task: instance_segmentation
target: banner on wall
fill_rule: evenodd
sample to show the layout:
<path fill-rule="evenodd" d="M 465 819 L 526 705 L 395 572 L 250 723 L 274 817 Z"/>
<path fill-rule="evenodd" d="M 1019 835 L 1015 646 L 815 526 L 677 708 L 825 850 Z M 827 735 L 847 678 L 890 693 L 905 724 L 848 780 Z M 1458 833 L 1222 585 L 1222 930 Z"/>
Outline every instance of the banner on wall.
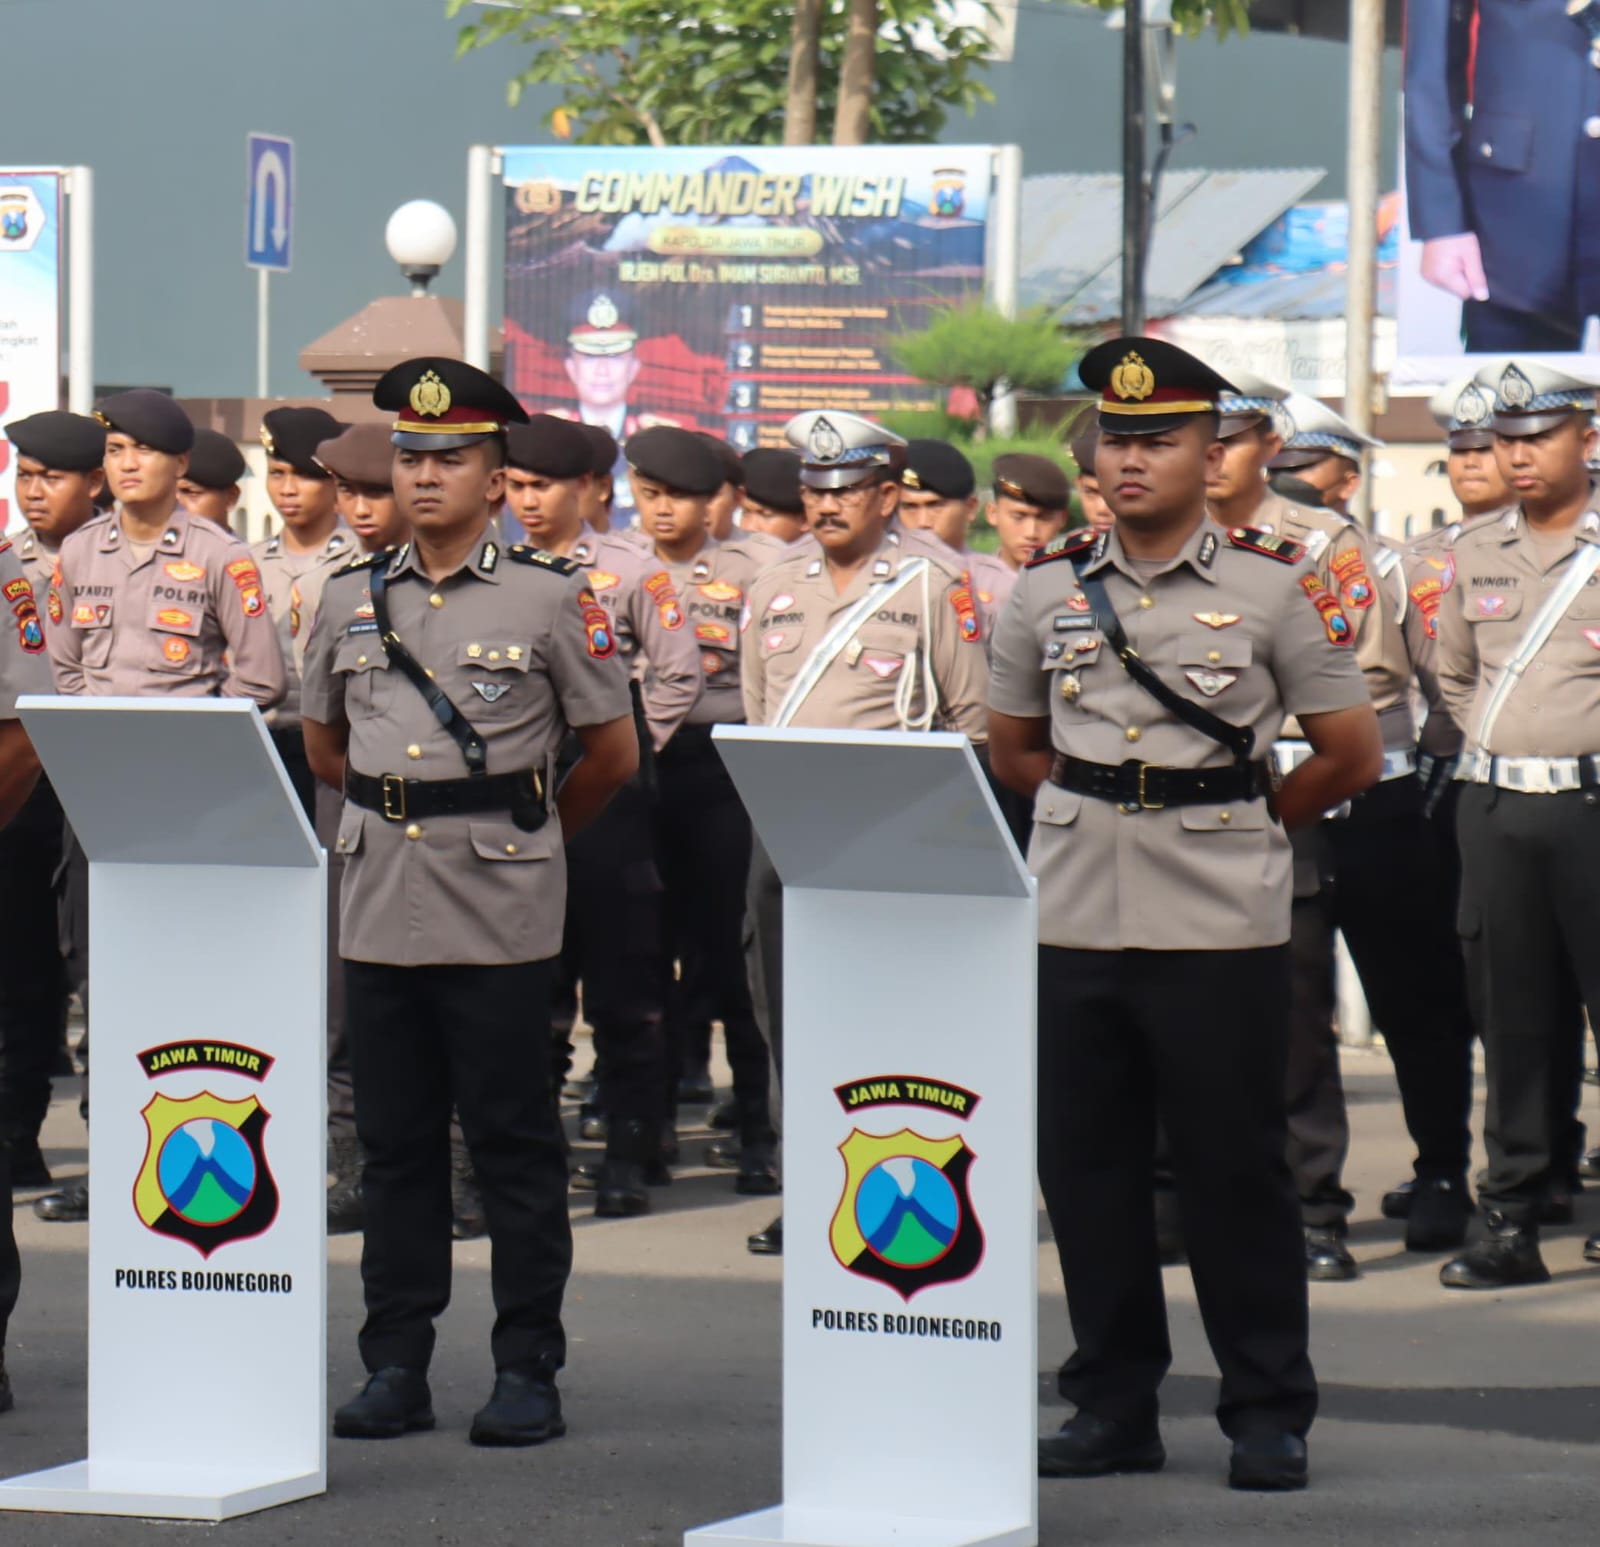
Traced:
<path fill-rule="evenodd" d="M 619 440 L 651 423 L 714 431 L 742 449 L 781 442 L 782 423 L 804 409 L 828 407 L 866 414 L 941 406 L 937 391 L 899 371 L 886 346 L 893 334 L 925 326 L 930 310 L 982 294 L 993 154 L 988 147 L 525 148 L 503 151 L 506 216 L 506 381 L 525 406 L 606 426 Z M 632 520 L 625 479 L 618 479 L 619 517 Z"/>
<path fill-rule="evenodd" d="M 61 406 L 61 312 L 64 248 L 61 238 L 62 174 L 59 170 L 25 170 L 0 167 L 0 424 Z M 0 532 L 21 523 L 14 499 L 15 468 L 12 449 L 0 429 Z"/>

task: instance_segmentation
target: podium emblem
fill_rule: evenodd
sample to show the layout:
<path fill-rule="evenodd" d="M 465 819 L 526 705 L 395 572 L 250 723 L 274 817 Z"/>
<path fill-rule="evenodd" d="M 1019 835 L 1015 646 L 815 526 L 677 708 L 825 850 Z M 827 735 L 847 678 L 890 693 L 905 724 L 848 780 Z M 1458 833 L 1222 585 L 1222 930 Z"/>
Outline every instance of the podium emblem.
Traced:
<path fill-rule="evenodd" d="M 224 1245 L 264 1233 L 277 1217 L 279 1194 L 262 1145 L 262 1133 L 270 1115 L 255 1096 L 230 1101 L 204 1091 L 179 1101 L 158 1092 L 142 1111 L 148 1134 L 147 1151 L 133 1188 L 135 1212 L 150 1231 L 186 1242 L 206 1257 Z"/>
<path fill-rule="evenodd" d="M 906 1300 L 922 1290 L 970 1277 L 983 1258 L 984 1236 L 968 1195 L 967 1178 L 975 1155 L 959 1134 L 935 1140 L 905 1128 L 891 1135 L 868 1134 L 856 1128 L 838 1148 L 846 1167 L 846 1183 L 830 1228 L 830 1243 L 836 1259 L 848 1272 L 883 1283 Z"/>

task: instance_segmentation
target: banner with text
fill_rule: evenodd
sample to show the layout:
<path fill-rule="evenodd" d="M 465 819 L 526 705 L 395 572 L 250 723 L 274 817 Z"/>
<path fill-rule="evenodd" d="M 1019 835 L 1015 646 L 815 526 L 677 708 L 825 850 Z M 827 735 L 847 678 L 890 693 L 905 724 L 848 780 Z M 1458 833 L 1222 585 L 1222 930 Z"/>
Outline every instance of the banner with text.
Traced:
<path fill-rule="evenodd" d="M 874 415 L 889 408 L 935 408 L 939 392 L 901 372 L 886 349 L 889 337 L 924 325 L 931 309 L 981 294 L 993 154 L 987 147 L 580 148 L 527 147 L 503 152 L 506 211 L 506 380 L 525 406 L 606 426 L 621 441 L 638 428 L 658 422 L 714 431 L 742 449 L 781 442 L 782 423 L 803 409 L 829 407 Z"/>
<path fill-rule="evenodd" d="M 61 238 L 61 172 L 33 171 L 0 167 L 0 424 L 61 406 L 61 305 L 64 247 Z M 21 524 L 14 498 L 15 468 L 13 451 L 0 429 L 0 532 Z"/>

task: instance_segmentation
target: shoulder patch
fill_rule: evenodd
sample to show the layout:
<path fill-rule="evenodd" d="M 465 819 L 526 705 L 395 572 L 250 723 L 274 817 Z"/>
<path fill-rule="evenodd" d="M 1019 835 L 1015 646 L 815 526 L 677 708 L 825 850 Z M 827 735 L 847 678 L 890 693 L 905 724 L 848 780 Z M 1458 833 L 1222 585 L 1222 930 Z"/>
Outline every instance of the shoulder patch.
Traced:
<path fill-rule="evenodd" d="M 334 572 L 334 578 L 376 567 L 390 557 L 394 551 L 392 547 L 359 557 L 344 565 Z"/>
<path fill-rule="evenodd" d="M 578 572 L 581 567 L 576 561 L 524 544 L 514 544 L 507 551 L 509 557 L 522 564 L 545 569 L 562 576 L 569 576 Z"/>
<path fill-rule="evenodd" d="M 1230 546 L 1272 557 L 1286 564 L 1296 564 L 1306 557 L 1307 549 L 1303 544 L 1279 536 L 1261 528 L 1239 527 L 1228 530 L 1227 539 Z"/>
<path fill-rule="evenodd" d="M 1091 528 L 1083 528 L 1076 531 L 1061 534 L 1028 560 L 1024 567 L 1030 568 L 1061 558 L 1072 558 L 1082 555 L 1092 548 L 1096 540 L 1095 534 Z"/>

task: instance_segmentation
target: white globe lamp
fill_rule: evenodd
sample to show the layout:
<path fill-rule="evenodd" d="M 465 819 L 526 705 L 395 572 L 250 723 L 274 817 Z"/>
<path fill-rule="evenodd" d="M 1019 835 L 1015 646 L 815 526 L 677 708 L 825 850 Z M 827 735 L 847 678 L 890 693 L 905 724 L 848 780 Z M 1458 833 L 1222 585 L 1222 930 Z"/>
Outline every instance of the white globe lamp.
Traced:
<path fill-rule="evenodd" d="M 397 208 L 388 220 L 385 236 L 388 252 L 412 285 L 412 296 L 425 296 L 430 283 L 454 253 L 457 243 L 457 227 L 448 210 L 432 200 L 411 200 Z"/>

